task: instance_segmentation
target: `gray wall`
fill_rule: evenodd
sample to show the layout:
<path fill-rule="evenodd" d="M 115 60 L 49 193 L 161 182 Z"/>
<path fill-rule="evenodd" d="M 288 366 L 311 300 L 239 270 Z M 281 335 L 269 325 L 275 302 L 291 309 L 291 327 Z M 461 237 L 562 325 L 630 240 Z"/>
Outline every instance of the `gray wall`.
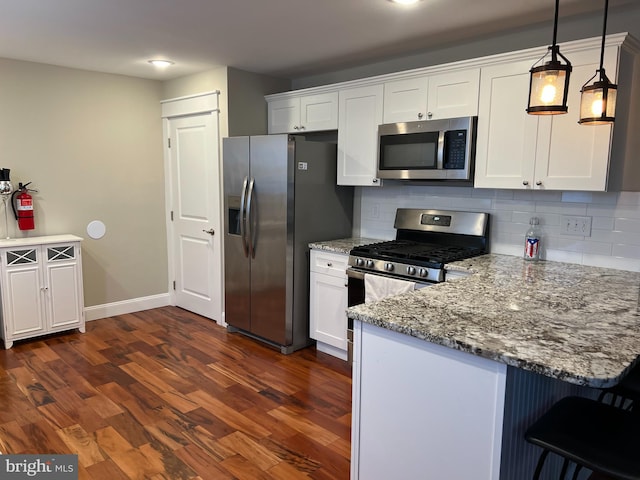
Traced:
<path fill-rule="evenodd" d="M 455 44 L 446 44 L 433 49 L 395 57 L 364 65 L 350 66 L 343 69 L 319 75 L 296 78 L 292 83 L 293 89 L 298 89 L 334 83 L 405 70 L 441 64 L 550 44 L 552 40 L 552 23 L 548 22 L 514 30 L 509 30 L 498 34 L 475 38 Z M 558 27 L 558 42 L 601 36 L 602 31 L 602 13 L 597 13 L 560 19 Z M 633 5 L 627 5 L 616 8 L 610 7 L 609 11 L 607 33 L 629 32 L 640 40 L 640 0 Z"/>
<path fill-rule="evenodd" d="M 162 140 L 162 127 L 160 114 L 161 82 L 12 60 L 0 59 L 0 167 L 10 168 L 12 183 L 32 181 L 32 187 L 40 191 L 34 197 L 36 230 L 28 232 L 15 231 L 15 221 L 10 221 L 9 234 L 13 237 L 35 236 L 68 233 L 83 237 L 83 268 L 86 306 L 98 305 L 167 292 L 167 267 Z M 99 240 L 92 240 L 86 234 L 86 225 L 93 220 L 102 220 L 107 226 L 106 236 Z M 4 219 L 0 224 L 0 233 L 5 236 Z"/>
<path fill-rule="evenodd" d="M 252 73 L 229 67 L 221 67 L 204 72 L 164 82 L 163 87 L 163 99 L 177 98 L 214 90 L 220 91 L 219 101 L 220 111 L 219 123 L 221 137 L 262 134 L 267 134 L 267 110 L 264 95 L 290 90 L 292 81 Z"/>

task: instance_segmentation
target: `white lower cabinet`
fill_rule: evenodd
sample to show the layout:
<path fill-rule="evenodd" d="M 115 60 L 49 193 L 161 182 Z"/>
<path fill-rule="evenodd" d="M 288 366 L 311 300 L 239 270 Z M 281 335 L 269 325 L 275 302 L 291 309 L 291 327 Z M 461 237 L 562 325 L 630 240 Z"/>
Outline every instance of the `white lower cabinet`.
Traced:
<path fill-rule="evenodd" d="M 57 235 L 53 236 L 6 240 L 0 241 L 0 291 L 2 299 L 2 308 L 0 312 L 0 332 L 4 341 L 5 348 L 11 348 L 14 341 L 77 328 L 83 333 L 85 329 L 80 238 L 70 235 Z"/>
<path fill-rule="evenodd" d="M 356 320 L 354 325 L 353 388 L 351 480 L 423 479 L 454 480 L 500 480 L 502 434 L 506 383 L 506 365 Z"/>
<path fill-rule="evenodd" d="M 347 319 L 346 315 L 347 303 L 347 281 L 346 272 L 348 255 L 318 250 L 311 250 L 310 264 L 310 336 L 317 341 L 317 349 L 347 361 L 348 354 L 347 337 Z"/>

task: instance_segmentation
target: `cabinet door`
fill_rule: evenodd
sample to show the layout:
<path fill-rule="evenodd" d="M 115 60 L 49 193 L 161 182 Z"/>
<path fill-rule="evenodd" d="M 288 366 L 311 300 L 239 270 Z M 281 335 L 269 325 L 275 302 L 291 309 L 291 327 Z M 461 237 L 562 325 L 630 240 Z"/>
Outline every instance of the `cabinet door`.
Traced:
<path fill-rule="evenodd" d="M 269 102 L 268 107 L 268 130 L 269 134 L 286 133 L 298 131 L 300 123 L 300 98 L 292 98 Z"/>
<path fill-rule="evenodd" d="M 300 99 L 300 130 L 307 131 L 336 130 L 338 127 L 338 92 L 331 93 L 305 96 Z"/>
<path fill-rule="evenodd" d="M 588 126 L 579 124 L 581 93 L 582 85 L 594 74 L 599 65 L 599 50 L 590 50 L 583 52 L 573 53 L 570 58 L 573 68 L 570 79 L 568 103 L 568 113 L 541 118 L 539 126 L 537 155 L 535 167 L 534 184 L 535 188 L 560 190 L 606 191 L 612 129 L 611 125 Z M 612 46 L 605 49 L 605 68 L 608 77 L 615 83 L 618 52 L 618 47 Z"/>
<path fill-rule="evenodd" d="M 3 276 L 2 295 L 4 318 L 6 325 L 7 340 L 12 339 L 24 338 L 46 333 L 45 313 L 42 300 L 44 287 L 42 283 L 41 270 L 39 263 L 39 248 L 24 248 L 3 251 L 3 261 L 6 265 Z"/>
<path fill-rule="evenodd" d="M 383 123 L 406 122 L 426 119 L 427 111 L 428 83 L 427 77 L 421 77 L 385 83 L 384 88 L 384 106 Z"/>
<path fill-rule="evenodd" d="M 481 74 L 476 153 L 475 188 L 532 188 L 534 163 L 536 154 L 538 121 L 537 116 L 526 114 L 529 83 L 529 71 L 535 60 L 523 61 L 483 68 Z"/>
<path fill-rule="evenodd" d="M 83 322 L 83 304 L 81 278 L 78 258 L 79 250 L 75 245 L 44 246 L 47 255 L 46 264 L 46 272 L 47 316 L 49 320 L 49 327 L 51 331 L 63 330 L 80 326 Z"/>
<path fill-rule="evenodd" d="M 338 165 L 337 180 L 338 185 L 371 186 L 379 186 L 380 182 L 376 175 L 377 169 L 377 135 L 378 125 L 382 123 L 383 99 L 383 84 L 339 91 Z"/>
<path fill-rule="evenodd" d="M 347 304 L 346 274 L 340 277 L 311 272 L 310 277 L 310 334 L 312 338 L 343 350 L 347 351 L 347 318 L 346 314 Z"/>
<path fill-rule="evenodd" d="M 480 68 L 445 73 L 430 76 L 428 86 L 427 119 L 442 119 L 473 116 L 478 115 L 478 109 L 480 74 Z"/>

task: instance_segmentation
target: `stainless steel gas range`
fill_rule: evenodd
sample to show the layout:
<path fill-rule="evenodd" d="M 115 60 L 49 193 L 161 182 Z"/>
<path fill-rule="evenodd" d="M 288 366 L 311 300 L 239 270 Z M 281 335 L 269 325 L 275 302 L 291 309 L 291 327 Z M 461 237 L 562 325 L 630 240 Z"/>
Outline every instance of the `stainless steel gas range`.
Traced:
<path fill-rule="evenodd" d="M 446 280 L 445 264 L 488 253 L 489 233 L 489 214 L 483 213 L 436 210 L 406 209 L 397 209 L 395 219 L 396 239 L 357 247 L 351 250 L 347 268 L 349 301 L 349 307 L 365 302 L 365 279 L 366 275 L 384 277 L 396 282 L 401 281 L 409 282 L 418 288 Z"/>

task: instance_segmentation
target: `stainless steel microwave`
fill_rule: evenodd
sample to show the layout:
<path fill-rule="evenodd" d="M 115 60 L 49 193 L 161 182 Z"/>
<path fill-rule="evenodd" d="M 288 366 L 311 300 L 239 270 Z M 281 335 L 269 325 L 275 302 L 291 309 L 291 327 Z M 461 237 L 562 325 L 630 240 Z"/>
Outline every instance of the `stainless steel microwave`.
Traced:
<path fill-rule="evenodd" d="M 457 181 L 473 182 L 477 117 L 460 118 L 387 124 L 380 125 L 378 129 L 378 157 L 377 176 L 383 179 Z"/>

